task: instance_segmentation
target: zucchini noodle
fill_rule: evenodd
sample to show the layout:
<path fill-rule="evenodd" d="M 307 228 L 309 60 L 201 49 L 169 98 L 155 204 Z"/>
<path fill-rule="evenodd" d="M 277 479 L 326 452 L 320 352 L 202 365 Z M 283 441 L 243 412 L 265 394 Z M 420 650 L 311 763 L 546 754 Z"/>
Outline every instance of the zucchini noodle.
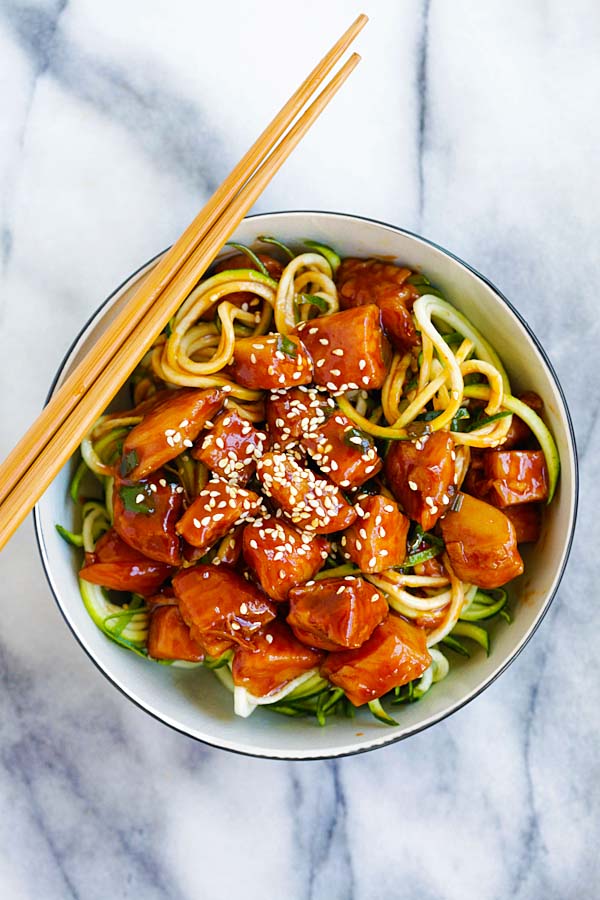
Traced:
<path fill-rule="evenodd" d="M 80 577 L 82 599 L 93 621 L 111 640 L 147 659 L 149 646 L 163 665 L 197 666 L 199 657 L 233 695 L 235 714 L 246 717 L 263 705 L 284 716 L 313 715 L 321 726 L 329 715 L 354 715 L 354 705 L 364 704 L 382 724 L 397 725 L 381 705 L 381 696 L 365 700 L 366 693 L 352 695 L 354 685 L 343 680 L 331 661 L 337 650 L 351 652 L 364 646 L 345 637 L 317 638 L 317 630 L 289 628 L 281 621 L 288 609 L 281 602 L 270 610 L 271 602 L 286 601 L 288 594 L 281 587 L 297 547 L 299 560 L 315 540 L 323 540 L 310 581 L 294 582 L 296 588 L 317 583 L 324 596 L 335 589 L 324 580 L 347 579 L 366 592 L 366 606 L 376 601 L 372 616 L 380 615 L 369 635 L 381 626 L 398 629 L 398 638 L 410 648 L 411 633 L 415 644 L 412 672 L 421 674 L 409 681 L 407 672 L 393 671 L 398 680 L 380 694 L 393 704 L 417 701 L 449 674 L 450 664 L 442 647 L 468 658 L 470 654 L 459 638 L 474 642 L 488 652 L 490 637 L 480 623 L 496 616 L 511 622 L 507 592 L 501 589 L 485 590 L 474 584 L 477 566 L 462 565 L 454 551 L 448 529 L 460 529 L 459 520 L 439 519 L 451 508 L 458 511 L 466 496 L 456 497 L 474 461 L 465 493 L 488 497 L 488 455 L 477 454 L 477 450 L 501 446 L 511 430 L 513 414 L 529 426 L 544 453 L 549 479 L 548 502 L 553 498 L 560 470 L 558 451 L 548 428 L 534 410 L 513 396 L 508 376 L 496 351 L 464 315 L 444 300 L 421 273 L 390 275 L 381 261 L 373 259 L 375 277 L 382 275 L 385 294 L 370 293 L 362 261 L 347 272 L 335 250 L 313 241 L 301 242 L 309 251 L 297 254 L 275 237 L 259 238 L 276 249 L 277 259 L 232 242 L 254 268 L 226 269 L 198 283 L 145 355 L 131 378 L 134 408 L 101 416 L 81 444 L 81 455 L 69 491 L 81 514 L 80 533 L 56 526 L 65 540 L 86 553 L 86 566 L 99 566 L 88 578 L 111 582 L 118 594 Z M 265 591 L 261 599 L 268 611 L 250 637 L 269 644 L 277 667 L 285 654 L 286 630 L 304 645 L 304 665 L 311 668 L 259 697 L 233 679 L 252 684 L 255 649 L 244 629 L 250 626 L 241 619 L 253 614 L 242 601 L 226 621 L 236 632 L 218 624 L 226 603 L 249 588 Z M 410 338 L 386 332 L 394 348 L 390 364 L 384 347 L 371 375 L 367 366 L 374 331 L 385 346 L 385 336 L 375 323 L 357 352 L 339 326 L 308 329 L 301 343 L 297 324 L 339 312 L 338 281 L 343 307 L 379 302 L 385 332 L 387 304 L 399 286 L 404 319 L 412 314 Z M 144 436 L 152 446 L 154 467 L 142 468 L 140 432 L 132 434 L 123 457 L 124 440 L 153 407 L 153 401 L 184 388 L 224 388 L 209 411 L 213 420 L 176 421 L 171 431 L 167 404 L 161 403 L 156 419 L 159 441 Z M 205 634 L 185 603 L 178 576 L 188 577 L 197 562 L 220 574 L 211 626 L 218 639 L 213 647 L 196 633 Z M 301 521 L 293 516 L 309 494 L 303 495 L 305 475 L 307 488 L 320 497 L 309 541 L 283 538 L 272 553 L 268 543 L 278 531 Z M 156 550 L 156 520 L 135 518 L 160 512 L 167 493 L 174 505 L 176 523 L 161 520 L 175 550 Z M 269 494 L 259 464 L 264 447 L 271 453 L 277 488 L 288 487 L 285 460 L 296 466 L 289 478 L 289 508 L 273 489 Z M 394 537 L 384 515 L 395 516 L 399 509 L 383 502 L 382 496 L 399 504 L 406 548 L 382 549 L 376 541 Z M 245 499 L 245 510 L 261 510 L 235 519 L 224 499 L 216 506 L 219 493 L 213 486 L 231 492 L 229 502 L 234 510 L 237 490 L 257 499 L 255 507 Z M 339 530 L 319 528 L 338 491 L 340 509 L 355 505 Z M 370 463 L 355 479 L 341 475 L 347 446 Z M 259 562 L 251 564 L 249 549 L 263 551 L 268 563 L 276 559 L 273 577 L 277 588 L 262 579 Z M 224 572 L 250 581 L 220 594 Z M 175 600 L 179 605 L 180 644 L 173 611 L 150 618 Z M 453 439 L 430 441 L 430 453 L 414 454 L 427 446 L 421 438 L 437 431 Z M 253 346 L 257 353 L 250 353 L 249 339 L 279 333 L 265 342 L 273 351 L 267 356 L 263 343 Z M 123 604 L 123 584 L 147 591 L 154 603 L 133 592 Z M 143 569 L 146 561 L 163 564 L 154 583 Z M 186 517 L 211 535 L 206 541 L 187 528 Z M 178 434 L 176 451 L 169 453 L 176 430 L 190 427 L 183 442 Z M 244 352 L 258 372 L 244 378 Z M 234 440 L 252 447 L 237 459 Z M 125 475 L 137 468 L 146 474 L 136 482 Z M 121 491 L 113 526 L 113 490 Z M 364 323 L 377 321 L 372 307 L 365 312 Z M 414 447 L 390 446 L 390 441 L 414 441 Z M 200 494 L 211 497 L 204 512 L 193 518 L 205 499 Z M 312 563 L 301 559 L 299 571 L 308 571 Z M 210 532 L 214 522 L 223 520 L 224 529 Z M 394 482 L 393 466 L 406 466 Z M 124 543 L 142 556 L 126 556 Z M 236 371 L 240 380 L 262 388 L 249 388 L 236 382 Z M 387 617 L 388 607 L 406 621 Z M 380 503 L 374 524 L 366 521 Z M 270 683 L 260 670 L 258 686 Z M 195 662 L 166 658 L 176 653 Z M 332 652 L 330 657 L 316 653 L 315 647 Z M 390 568 L 374 572 L 383 559 Z M 412 307 L 402 298 L 418 296 Z M 349 588 L 342 583 L 336 590 L 343 595 Z M 352 322 L 364 322 L 354 309 Z M 258 539 L 243 528 L 254 526 Z M 98 540 L 108 531 L 106 538 L 95 553 Z M 230 471 L 216 468 L 226 460 Z M 329 349 L 315 352 L 316 343 Z M 325 426 L 332 427 L 324 443 Z M 164 628 L 171 642 L 158 633 Z M 293 593 L 289 606 L 295 616 Z M 185 395 L 179 410 L 187 408 Z M 455 560 L 458 578 L 448 554 Z M 162 469 L 166 478 L 155 476 Z M 275 517 L 275 527 L 266 520 Z M 281 274 L 278 280 L 267 273 Z"/>
<path fill-rule="evenodd" d="M 326 316 L 339 310 L 336 286 L 332 279 L 332 269 L 330 263 L 320 253 L 304 253 L 294 258 L 285 268 L 278 285 L 275 306 L 275 325 L 280 334 L 286 334 L 294 328 L 299 321 L 305 320 L 311 304 L 299 304 L 300 318 L 295 314 L 299 295 L 309 293 L 322 299 L 326 305 Z M 310 291 L 305 290 L 310 287 Z"/>

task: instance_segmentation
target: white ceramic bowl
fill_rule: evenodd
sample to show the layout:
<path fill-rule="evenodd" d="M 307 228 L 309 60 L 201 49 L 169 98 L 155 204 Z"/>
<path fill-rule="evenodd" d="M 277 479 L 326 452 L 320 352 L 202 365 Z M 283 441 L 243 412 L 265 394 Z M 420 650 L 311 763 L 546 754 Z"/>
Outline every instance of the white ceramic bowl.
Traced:
<path fill-rule="evenodd" d="M 573 430 L 563 393 L 544 351 L 517 311 L 488 281 L 450 253 L 420 237 L 392 226 L 350 215 L 320 212 L 284 212 L 248 217 L 236 232 L 235 239 L 250 245 L 259 234 L 272 234 L 289 243 L 309 237 L 334 246 L 342 256 L 384 255 L 423 272 L 491 340 L 506 365 L 514 390 L 531 389 L 543 397 L 547 421 L 558 443 L 563 468 L 558 491 L 546 515 L 541 539 L 536 546 L 524 548 L 525 574 L 512 586 L 514 621 L 510 626 L 502 620 L 493 625 L 491 657 L 478 653 L 466 661 L 452 655 L 450 675 L 417 703 L 397 708 L 398 727 L 383 726 L 364 711 L 354 719 L 331 719 L 323 729 L 311 719 L 290 719 L 259 708 L 248 720 L 234 717 L 232 698 L 210 671 L 169 668 L 146 661 L 112 643 L 96 628 L 82 604 L 76 578 L 81 554 L 63 543 L 53 525 L 72 522 L 73 509 L 67 494 L 71 467 L 63 469 L 37 506 L 35 516 L 38 543 L 49 582 L 63 616 L 84 650 L 109 680 L 139 706 L 171 727 L 214 746 L 262 757 L 300 759 L 335 757 L 376 748 L 409 736 L 453 713 L 487 687 L 520 652 L 542 619 L 556 591 L 567 560 L 573 533 L 577 501 L 577 466 Z M 104 302 L 76 340 L 59 369 L 52 390 L 89 348 L 155 261 L 151 262 L 134 274 Z"/>

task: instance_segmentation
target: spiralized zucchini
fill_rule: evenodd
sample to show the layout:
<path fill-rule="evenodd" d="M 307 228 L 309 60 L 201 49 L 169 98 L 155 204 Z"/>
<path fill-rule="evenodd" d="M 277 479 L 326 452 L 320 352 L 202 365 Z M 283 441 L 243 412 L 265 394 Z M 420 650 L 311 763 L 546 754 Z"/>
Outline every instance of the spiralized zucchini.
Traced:
<path fill-rule="evenodd" d="M 412 311 L 421 346 L 394 353 L 381 392 L 356 389 L 334 392 L 334 407 L 351 420 L 362 434 L 377 439 L 382 456 L 391 441 L 416 440 L 435 431 L 451 432 L 455 447 L 455 489 L 459 491 L 471 462 L 471 448 L 501 447 L 516 414 L 530 427 L 544 453 L 549 476 L 549 503 L 554 495 L 561 467 L 556 443 L 544 422 L 532 409 L 512 395 L 510 382 L 499 356 L 487 339 L 418 272 L 406 281 L 419 294 Z M 335 250 L 319 242 L 306 240 L 300 253 L 270 235 L 258 239 L 276 250 L 286 261 L 280 279 L 274 280 L 256 250 L 234 242 L 230 246 L 247 257 L 246 267 L 221 271 L 198 283 L 141 362 L 132 379 L 134 407 L 167 387 L 228 388 L 226 407 L 253 424 L 265 421 L 265 392 L 238 385 L 231 374 L 237 340 L 276 331 L 286 336 L 300 323 L 340 310 L 335 278 L 341 261 Z M 504 590 L 484 591 L 457 578 L 439 536 L 420 533 L 402 566 L 371 575 L 344 561 L 334 540 L 330 558 L 314 580 L 360 574 L 385 595 L 390 608 L 412 623 L 427 622 L 427 647 L 432 661 L 420 677 L 391 691 L 386 699 L 397 705 L 424 699 L 433 686 L 449 676 L 449 653 L 467 658 L 473 653 L 490 652 L 490 635 L 483 623 L 510 619 L 508 595 Z M 113 524 L 112 500 L 115 468 L 128 432 L 143 419 L 133 411 L 103 415 L 84 440 L 69 494 L 81 511 L 81 531 L 70 531 L 57 525 L 60 535 L 73 546 L 92 554 L 98 539 Z M 333 714 L 354 715 L 354 708 L 342 690 L 311 669 L 266 696 L 258 697 L 232 681 L 232 649 L 217 658 L 206 657 L 204 663 L 233 695 L 235 714 L 246 718 L 261 705 L 283 716 L 313 716 L 321 726 Z M 125 604 L 101 587 L 79 579 L 83 602 L 93 621 L 109 639 L 146 658 L 150 615 L 143 598 L 133 594 Z M 168 464 L 169 477 L 177 478 L 188 500 L 204 488 L 210 476 L 207 466 L 183 452 Z M 206 560 L 220 566 L 233 548 L 228 534 L 207 553 Z M 378 698 L 367 704 L 371 712 L 383 725 L 398 725 Z M 416 574 L 421 564 L 437 558 L 443 561 L 443 575 Z M 85 499 L 84 488 L 90 474 L 96 480 L 96 499 Z M 379 482 L 376 490 L 391 498 L 389 487 Z M 166 664 L 195 666 L 199 664 L 167 659 Z"/>

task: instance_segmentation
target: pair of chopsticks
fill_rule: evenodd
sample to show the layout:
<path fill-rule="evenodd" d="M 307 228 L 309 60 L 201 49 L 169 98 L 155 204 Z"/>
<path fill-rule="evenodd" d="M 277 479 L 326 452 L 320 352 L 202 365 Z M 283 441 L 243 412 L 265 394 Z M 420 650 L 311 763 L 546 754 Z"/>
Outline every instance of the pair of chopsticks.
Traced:
<path fill-rule="evenodd" d="M 353 53 L 298 119 L 299 114 L 368 21 L 367 15 L 360 15 L 307 77 L 243 157 L 182 235 L 147 276 L 89 353 L 57 390 L 43 411 L 0 467 L 0 549 L 4 546 L 126 380 L 270 181 L 360 61 L 359 54 Z"/>

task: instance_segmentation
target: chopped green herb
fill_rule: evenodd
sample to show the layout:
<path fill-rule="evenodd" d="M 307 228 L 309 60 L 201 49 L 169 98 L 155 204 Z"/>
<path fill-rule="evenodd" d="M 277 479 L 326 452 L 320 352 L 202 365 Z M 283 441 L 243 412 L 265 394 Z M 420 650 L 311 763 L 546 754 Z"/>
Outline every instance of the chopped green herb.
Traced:
<path fill-rule="evenodd" d="M 139 462 L 137 451 L 134 449 L 125 454 L 122 459 L 120 467 L 120 474 L 124 477 L 126 477 L 135 469 Z"/>
<path fill-rule="evenodd" d="M 284 335 L 279 334 L 277 340 L 277 351 L 283 352 L 286 355 L 293 358 L 297 358 L 297 345 L 290 339 Z"/>
<path fill-rule="evenodd" d="M 357 427 L 351 427 L 344 434 L 344 443 L 354 449 L 357 450 L 364 454 L 370 450 L 372 446 L 372 442 L 368 435 L 367 435 Z"/>
<path fill-rule="evenodd" d="M 147 489 L 147 485 L 133 484 L 135 485 L 123 485 L 118 491 L 126 511 L 136 513 L 147 515 L 151 514 L 155 512 L 155 508 L 152 504 L 152 493 Z"/>
<path fill-rule="evenodd" d="M 461 428 L 460 424 L 459 424 L 462 420 L 470 418 L 469 410 L 465 407 L 460 407 L 452 419 L 451 422 L 450 430 L 455 432 L 462 431 L 467 431 L 469 428 Z"/>

